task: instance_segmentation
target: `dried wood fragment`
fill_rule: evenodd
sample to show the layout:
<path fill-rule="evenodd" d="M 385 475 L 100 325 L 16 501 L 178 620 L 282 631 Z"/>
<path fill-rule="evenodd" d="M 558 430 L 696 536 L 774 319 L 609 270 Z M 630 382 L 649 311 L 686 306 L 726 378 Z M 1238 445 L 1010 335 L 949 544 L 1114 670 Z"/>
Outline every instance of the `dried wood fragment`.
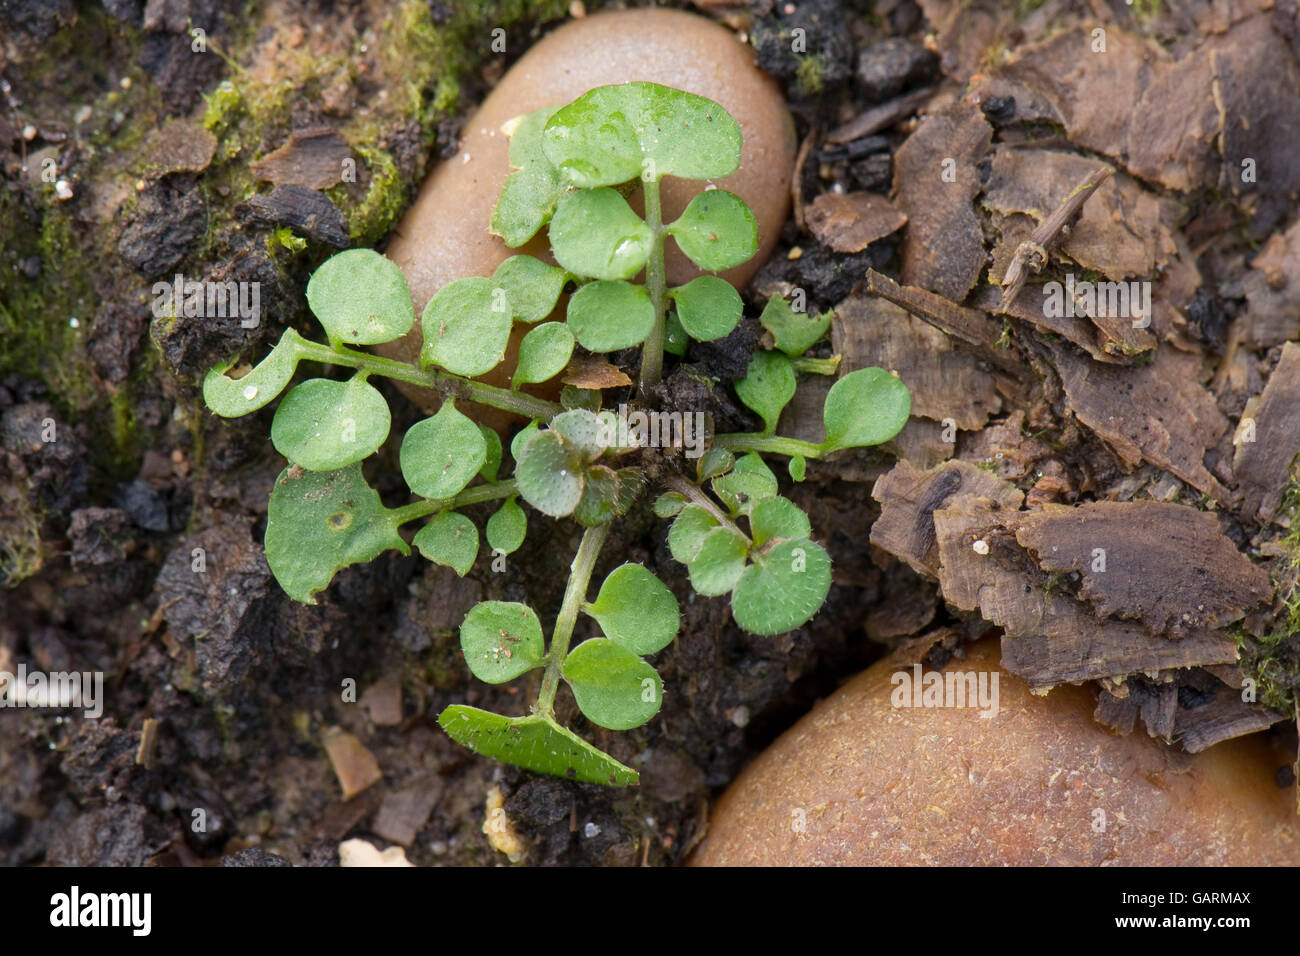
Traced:
<path fill-rule="evenodd" d="M 1030 551 L 1044 570 L 1080 576 L 1079 596 L 1091 602 L 1099 615 L 1139 620 L 1153 633 L 1177 637 L 1194 630 L 1223 627 L 1244 617 L 1245 610 L 1267 601 L 1274 592 L 1267 572 L 1240 553 L 1222 532 L 1215 515 L 1184 505 L 1147 501 L 1100 501 L 1069 507 L 1049 505 L 1042 510 L 1017 516 L 1013 529 L 1019 544 Z"/>
<path fill-rule="evenodd" d="M 1283 493 L 1292 475 L 1292 466 L 1300 447 L 1300 344 L 1289 342 L 1284 345 L 1281 356 L 1253 410 L 1249 409 L 1238 428 L 1234 440 L 1237 446 L 1233 462 L 1233 473 L 1243 500 L 1242 514 L 1270 521 L 1281 505 Z"/>
<path fill-rule="evenodd" d="M 1195 708 L 1179 710 L 1176 722 L 1176 738 L 1188 752 L 1196 753 L 1225 740 L 1261 731 L 1286 718 L 1262 706 L 1242 701 L 1240 692 L 1225 686 L 1220 688 L 1209 702 Z"/>
<path fill-rule="evenodd" d="M 326 189 L 342 181 L 344 162 L 354 156 L 345 136 L 326 126 L 294 131 L 286 143 L 263 158 L 250 163 L 250 168 L 258 177 L 279 185 L 291 185 L 312 189 Z"/>
<path fill-rule="evenodd" d="M 852 120 L 832 130 L 826 137 L 827 142 L 833 144 L 847 143 L 876 133 L 888 128 L 916 111 L 933 97 L 936 91 L 932 86 L 906 93 L 892 100 L 869 109 Z"/>
<path fill-rule="evenodd" d="M 383 777 L 376 759 L 357 737 L 336 727 L 326 729 L 323 742 L 324 748 L 339 781 L 345 801 L 364 791 Z"/>
<path fill-rule="evenodd" d="M 907 216 L 894 207 L 885 197 L 867 191 L 857 191 L 845 194 L 825 193 L 817 197 L 809 208 L 803 212 L 806 225 L 818 241 L 839 253 L 856 253 L 865 249 L 872 243 L 900 229 L 907 221 Z"/>
<path fill-rule="evenodd" d="M 1157 348 L 1149 365 L 1129 367 L 1096 363 L 1059 343 L 1051 342 L 1049 346 L 1070 406 L 1076 417 L 1109 446 L 1126 468 L 1131 468 L 1143 460 L 1166 470 L 1224 505 L 1231 505 L 1233 496 L 1207 471 L 1203 460 L 1207 450 L 1215 446 L 1228 429 L 1228 421 L 1209 392 L 1200 383 L 1200 358 L 1168 347 Z"/>
<path fill-rule="evenodd" d="M 927 471 L 920 471 L 905 461 L 900 462 L 888 473 L 877 480 L 871 495 L 882 504 L 881 516 L 872 525 L 870 542 L 904 561 L 920 574 L 938 575 L 939 561 L 933 513 L 955 499 L 975 498 L 990 503 L 1009 513 L 1019 508 L 1023 500 L 1023 494 L 1012 485 L 965 461 L 953 460 Z"/>

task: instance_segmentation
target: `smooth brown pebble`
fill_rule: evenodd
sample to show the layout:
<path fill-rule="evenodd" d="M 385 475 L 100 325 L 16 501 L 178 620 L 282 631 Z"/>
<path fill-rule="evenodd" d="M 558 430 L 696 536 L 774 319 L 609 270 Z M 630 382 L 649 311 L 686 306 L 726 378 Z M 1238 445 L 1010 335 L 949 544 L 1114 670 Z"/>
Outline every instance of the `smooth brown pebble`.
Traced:
<path fill-rule="evenodd" d="M 549 105 L 560 107 L 596 86 L 633 81 L 651 81 L 713 98 L 739 121 L 744 139 L 740 170 L 715 184 L 741 196 L 753 210 L 759 225 L 759 250 L 754 258 L 722 275 L 738 286 L 745 284 L 773 249 L 789 210 L 791 176 L 796 146 L 793 124 L 777 84 L 757 68 L 753 51 L 722 26 L 696 15 L 674 10 L 644 9 L 601 13 L 566 24 L 533 46 L 509 71 L 466 124 L 459 152 L 433 169 L 410 210 L 400 222 L 386 253 L 401 267 L 410 286 L 418 315 L 436 291 L 454 279 L 490 275 L 506 257 L 522 252 L 544 255 L 545 229 L 527 246 L 512 250 L 489 232 L 492 211 L 508 173 L 508 139 L 499 128 L 512 118 Z M 667 178 L 662 190 L 665 221 L 672 221 L 707 182 Z M 382 354 L 412 362 L 418 354 L 422 338 L 418 326 L 401 340 L 376 348 Z M 669 242 L 668 277 L 671 284 L 681 284 L 699 273 Z M 426 408 L 436 407 L 436 397 L 422 390 L 399 386 Z M 503 368 L 484 380 L 505 384 L 514 356 L 508 356 Z"/>
<path fill-rule="evenodd" d="M 1000 671 L 998 642 L 983 641 L 945 671 L 999 671 L 997 715 L 982 719 L 977 709 L 893 708 L 891 674 L 911 667 L 886 658 L 825 700 L 758 757 L 731 786 L 714 810 L 707 835 L 690 860 L 693 865 L 1300 865 L 1300 830 L 1295 787 L 1280 788 L 1273 779 L 1277 767 L 1293 762 L 1295 754 L 1256 735 L 1226 742 L 1174 763 L 1169 748 L 1137 728 L 1129 737 L 1116 737 L 1093 720 L 1094 692 L 1085 687 L 1058 687 L 1045 697 L 1034 697 L 1015 677 Z"/>

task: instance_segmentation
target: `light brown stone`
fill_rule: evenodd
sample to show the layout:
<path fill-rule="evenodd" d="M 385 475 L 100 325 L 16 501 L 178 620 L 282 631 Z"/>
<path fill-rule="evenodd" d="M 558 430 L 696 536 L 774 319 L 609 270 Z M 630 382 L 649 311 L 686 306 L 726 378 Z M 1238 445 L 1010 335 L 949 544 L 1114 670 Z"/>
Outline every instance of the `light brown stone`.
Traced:
<path fill-rule="evenodd" d="M 911 660 L 886 659 L 864 672 L 821 704 L 770 747 L 736 780 L 716 807 L 707 836 L 690 861 L 696 865 L 1300 865 L 1300 827 L 1294 787 L 1280 788 L 1273 777 L 1278 767 L 1292 762 L 1295 754 L 1257 735 L 1222 743 L 1191 758 L 1141 733 L 1117 738 L 1094 721 L 1095 694 L 1089 687 L 1062 686 L 1039 698 L 998 667 L 998 642 L 988 639 L 968 649 L 967 659 L 950 661 L 947 671 L 999 671 L 997 715 L 983 718 L 976 709 L 892 707 L 891 674 L 911 667 Z"/>

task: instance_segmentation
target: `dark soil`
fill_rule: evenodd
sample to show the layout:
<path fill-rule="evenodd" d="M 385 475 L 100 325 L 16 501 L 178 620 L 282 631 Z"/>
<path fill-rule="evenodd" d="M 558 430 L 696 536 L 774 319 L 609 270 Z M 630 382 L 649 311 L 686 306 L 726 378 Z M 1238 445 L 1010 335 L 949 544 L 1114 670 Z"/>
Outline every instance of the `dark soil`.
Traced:
<path fill-rule="evenodd" d="M 15 1 L 0 2 L 0 234 L 0 668 L 105 672 L 105 716 L 46 709 L 0 710 L 0 864 L 335 865 L 341 840 L 401 841 L 415 864 L 503 864 L 482 831 L 486 794 L 498 786 L 532 864 L 677 864 L 703 831 L 710 799 L 815 701 L 895 644 L 940 625 L 971 636 L 1013 626 L 955 602 L 923 554 L 936 548 L 930 501 L 917 559 L 871 538 L 883 507 L 870 492 L 900 457 L 920 471 L 958 456 L 1041 504 L 1174 501 L 1219 515 L 1220 540 L 1269 572 L 1272 593 L 1211 623 L 1235 641 L 1273 719 L 1235 716 L 1241 731 L 1292 726 L 1300 661 L 1292 462 L 1300 437 L 1287 401 L 1300 362 L 1283 343 L 1300 336 L 1300 243 L 1293 202 L 1299 125 L 1281 106 L 1248 116 L 1266 143 L 1233 126 L 1224 155 L 1157 156 L 1186 146 L 1175 128 L 1142 155 L 1114 202 L 1149 211 L 1147 232 L 1113 239 L 1159 283 L 1152 343 L 1118 342 L 1087 323 L 1050 329 L 981 300 L 1035 220 L 999 178 L 998 150 L 1024 147 L 1124 165 L 1135 133 L 1090 120 L 1051 80 L 1061 68 L 1051 39 L 1087 23 L 1077 4 L 803 0 L 694 6 L 747 34 L 763 66 L 783 83 L 809 153 L 800 171 L 801 206 L 828 192 L 873 191 L 894 199 L 910 225 L 856 253 L 840 253 L 791 219 L 780 247 L 746 292 L 754 318 L 769 294 L 803 289 L 808 308 L 878 316 L 895 307 L 864 291 L 868 269 L 893 276 L 911 296 L 946 294 L 936 319 L 912 303 L 916 322 L 836 331 L 846 369 L 873 363 L 873 348 L 924 357 L 907 369 L 917 417 L 886 451 L 860 451 L 809 464 L 806 482 L 781 486 L 809 515 L 836 568 L 828 603 L 806 628 L 770 639 L 736 629 L 724 600 L 693 597 L 646 497 L 614 530 L 597 573 L 640 560 L 670 583 L 684 609 L 681 635 L 655 662 L 668 690 L 660 717 L 632 733 L 589 726 L 563 693 L 558 713 L 575 731 L 641 771 L 641 787 L 624 791 L 536 776 L 474 757 L 443 736 L 434 718 L 452 702 L 519 714 L 535 688 L 473 682 L 461 660 L 456 628 L 480 599 L 527 600 L 545 620 L 556 613 L 579 529 L 530 513 L 529 547 L 497 574 L 482 560 L 468 576 L 394 553 L 341 573 L 317 606 L 296 605 L 279 590 L 261 550 L 268 493 L 283 464 L 268 440 L 271 411 L 228 422 L 204 411 L 198 386 L 214 362 L 260 356 L 288 324 L 309 329 L 300 291 L 313 268 L 340 246 L 379 245 L 483 93 L 569 4 L 546 0 L 285 2 L 272 5 L 167 4 Z M 1247 40 L 1275 81 L 1300 71 L 1296 5 L 1236 6 L 1105 3 L 1115 56 L 1146 42 L 1188 73 L 1151 115 L 1185 115 L 1179 95 L 1222 63 L 1225 96 L 1250 86 Z M 755 424 L 730 390 L 763 331 L 751 317 L 727 340 L 693 347 L 657 396 L 664 407 L 709 408 L 721 431 Z M 1174 711 L 1203 714 L 1230 677 L 1207 664 L 1136 681 L 1131 707 L 1101 702 L 1098 718 L 1168 737 Z M 151 284 L 174 276 L 261 281 L 259 325 L 150 317 Z M 356 155 L 357 181 L 323 186 L 259 180 L 250 169 L 302 130 L 336 129 Z M 330 727 L 351 731 L 377 759 L 384 779 L 346 802 L 320 742 Z M 929 86 L 946 133 L 933 145 L 914 110 L 844 142 L 833 131 L 874 107 Z M 1143 398 L 1136 425 L 1174 434 L 1163 459 L 1139 435 L 1108 433 L 1116 416 L 1085 373 L 1098 367 Z M 1290 453 L 1234 457 L 1233 428 L 1276 374 L 1275 397 L 1258 402 L 1258 428 Z M 808 377 L 780 432 L 805 437 L 820 425 L 817 376 Z M 407 495 L 392 447 L 367 466 L 367 477 L 390 505 Z M 1162 370 L 1170 349 L 1186 364 L 1205 411 L 1162 418 L 1189 376 Z M 1029 563 L 1022 573 L 1092 612 L 1075 581 Z M 972 157 L 947 195 L 935 166 L 948 144 Z M 1090 266 L 1086 210 L 1066 247 L 1079 273 Z M 1242 156 L 1261 157 L 1254 193 L 1227 178 Z M 395 389 L 386 388 L 397 434 L 420 416 Z M 401 719 L 377 724 L 377 698 L 400 686 Z M 46 158 L 73 191 L 67 200 L 40 174 Z M 508 31 L 506 55 L 478 42 L 498 25 Z M 1074 184 L 1051 173 L 1044 188 L 1061 200 Z M 925 258 L 939 240 L 954 247 L 941 261 Z M 978 409 L 956 387 L 981 389 Z"/>

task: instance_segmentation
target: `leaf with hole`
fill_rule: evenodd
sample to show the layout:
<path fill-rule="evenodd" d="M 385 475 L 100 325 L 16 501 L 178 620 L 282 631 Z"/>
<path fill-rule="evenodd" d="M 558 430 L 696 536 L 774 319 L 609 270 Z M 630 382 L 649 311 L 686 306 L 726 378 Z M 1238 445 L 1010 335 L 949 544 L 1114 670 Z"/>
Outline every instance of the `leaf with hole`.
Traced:
<path fill-rule="evenodd" d="M 287 393 L 276 410 L 271 429 L 273 447 L 291 462 L 311 471 L 330 471 L 360 461 L 376 451 L 388 436 L 391 421 L 389 409 L 382 395 L 366 381 L 356 377 L 345 382 L 323 379 L 309 379 L 297 385 Z"/>
<path fill-rule="evenodd" d="M 203 385 L 203 396 L 208 408 L 221 417 L 231 418 L 243 416 L 264 407 L 281 393 L 295 373 L 300 357 L 300 345 L 305 341 L 295 330 L 287 328 L 275 348 L 256 366 L 239 378 L 232 378 L 225 374 L 230 369 L 230 362 L 216 367 L 207 372 Z"/>
<path fill-rule="evenodd" d="M 705 596 L 717 596 L 728 592 L 733 588 L 744 570 L 749 546 L 747 541 L 740 533 L 729 527 L 718 527 L 706 533 L 696 556 L 687 566 L 692 587 L 699 594 Z"/>
<path fill-rule="evenodd" d="M 584 484 L 583 463 L 579 450 L 555 431 L 540 431 L 521 450 L 516 469 L 517 486 L 522 497 L 541 512 L 552 517 L 561 517 L 572 514 L 582 497 Z"/>
<path fill-rule="evenodd" d="M 807 539 L 794 539 L 781 542 L 746 569 L 732 594 L 732 617 L 744 630 L 760 635 L 780 634 L 802 626 L 814 616 L 824 603 L 831 584 L 831 565 L 829 557 L 819 545 Z"/>
<path fill-rule="evenodd" d="M 535 612 L 525 604 L 515 602 L 485 601 L 474 606 L 465 617 L 460 629 L 460 643 L 466 662 L 474 676 L 488 683 L 499 684 L 513 679 L 541 665 L 545 654 L 545 644 L 541 624 Z"/>
<path fill-rule="evenodd" d="M 441 513 L 419 530 L 412 542 L 429 561 L 452 568 L 461 578 L 471 569 L 477 556 L 479 545 L 479 533 L 473 522 L 459 513 L 449 511 Z"/>
<path fill-rule="evenodd" d="M 428 303 L 422 317 L 423 345 L 420 362 L 425 365 L 435 364 L 455 374 L 470 377 L 486 374 L 503 360 L 509 339 L 512 316 L 507 298 L 489 278 L 473 277 L 454 281 L 440 289 Z"/>
<path fill-rule="evenodd" d="M 310 472 L 292 466 L 278 475 L 269 500 L 264 544 L 267 563 L 279 584 L 291 598 L 302 603 L 316 604 L 313 595 L 327 587 L 337 571 L 347 566 L 369 562 L 390 547 L 406 555 L 411 551 L 398 532 L 396 513 L 384 507 L 378 494 L 365 483 L 359 463 L 333 472 Z"/>
<path fill-rule="evenodd" d="M 657 713 L 662 703 L 662 682 L 656 670 L 631 651 L 611 640 L 596 638 L 584 642 L 570 652 L 562 667 L 562 674 L 570 685 L 581 712 L 594 723 L 611 730 L 627 730 L 643 725 Z"/>
<path fill-rule="evenodd" d="M 740 164 L 742 141 L 740 126 L 716 101 L 646 81 L 596 87 L 552 115 L 543 134 L 543 150 L 562 176 L 572 184 L 587 188 L 615 185 L 643 175 L 655 180 L 667 175 L 693 179 L 723 178 L 736 171 Z"/>
<path fill-rule="evenodd" d="M 880 368 L 870 367 L 848 373 L 834 383 L 827 394 L 823 409 L 826 440 L 821 447 L 827 451 L 880 444 L 894 438 L 906 424 L 910 414 L 911 398 L 906 386 L 901 380 Z"/>
<path fill-rule="evenodd" d="M 737 395 L 745 405 L 758 414 L 764 421 L 764 435 L 771 435 L 775 430 L 783 409 L 794 396 L 796 389 L 796 376 L 790 360 L 784 353 L 772 351 L 759 351 L 754 355 L 749 364 L 745 378 L 735 382 L 734 387 Z"/>
<path fill-rule="evenodd" d="M 614 786 L 636 785 L 640 779 L 637 773 L 556 723 L 552 718 L 542 715 L 510 718 L 464 705 L 450 705 L 439 715 L 439 724 L 451 739 L 477 754 L 529 770 L 576 781 Z"/>
<path fill-rule="evenodd" d="M 518 255 L 508 258 L 498 266 L 492 277 L 493 286 L 503 290 L 514 320 L 532 324 L 545 318 L 554 310 L 560 294 L 569 277 L 564 270 L 527 255 Z"/>
<path fill-rule="evenodd" d="M 518 504 L 515 498 L 511 497 L 505 501 L 487 521 L 485 531 L 489 549 L 507 554 L 515 552 L 524 542 L 527 529 L 527 519 L 523 510 Z"/>
<path fill-rule="evenodd" d="M 734 514 L 747 512 L 754 501 L 778 494 L 778 484 L 774 474 L 758 454 L 751 452 L 741 457 L 729 473 L 712 480 L 712 489 Z"/>
<path fill-rule="evenodd" d="M 652 231 L 631 208 L 623 197 L 612 188 L 575 191 L 561 200 L 549 229 L 552 251 L 559 265 L 576 275 L 600 279 L 631 279 L 644 267 L 652 245 Z"/>
<path fill-rule="evenodd" d="M 739 294 L 729 282 L 719 276 L 697 276 L 685 285 L 668 290 L 668 294 L 676 306 L 676 313 L 681 324 L 690 337 L 698 341 L 712 341 L 726 336 L 734 330 L 739 322 L 743 311 L 743 303 Z"/>
<path fill-rule="evenodd" d="M 678 219 L 666 228 L 690 260 L 703 269 L 716 272 L 725 270 L 749 260 L 756 253 L 758 240 L 757 221 L 749 207 L 737 196 L 724 190 L 703 191 L 694 197 Z"/>
<path fill-rule="evenodd" d="M 546 107 L 518 118 L 510 135 L 508 162 L 514 170 L 506 179 L 491 218 L 490 231 L 504 240 L 507 246 L 515 248 L 527 242 L 551 219 L 558 200 L 564 189 L 558 172 L 547 158 L 542 148 L 542 133 L 554 108 Z"/>
<path fill-rule="evenodd" d="M 705 537 L 708 533 L 719 526 L 718 520 L 701 505 L 689 504 L 681 509 L 669 530 L 668 543 L 671 555 L 679 562 L 688 565 L 695 559 L 703 545 Z"/>
<path fill-rule="evenodd" d="M 799 357 L 825 334 L 829 326 L 833 314 L 829 311 L 819 316 L 795 312 L 784 297 L 777 295 L 769 299 L 760 316 L 760 323 L 773 335 L 777 348 L 792 358 Z"/>
<path fill-rule="evenodd" d="M 570 360 L 575 342 L 574 335 L 567 326 L 559 322 L 547 322 L 536 326 L 525 335 L 520 343 L 516 367 L 512 380 L 512 387 L 547 381 L 562 371 Z"/>
<path fill-rule="evenodd" d="M 754 503 L 749 515 L 751 533 L 755 546 L 761 547 L 771 539 L 788 539 L 807 538 L 811 533 L 810 523 L 806 514 L 790 500 L 777 496 L 762 499 Z"/>
<path fill-rule="evenodd" d="M 655 313 L 649 294 L 644 286 L 630 284 L 626 282 L 597 280 L 581 287 L 570 298 L 567 311 L 567 323 L 580 345 L 593 352 L 609 352 L 640 345 L 650 333 L 654 325 Z"/>
<path fill-rule="evenodd" d="M 625 563 L 614 570 L 603 582 L 595 602 L 586 606 L 584 611 L 598 621 L 605 636 L 638 655 L 654 654 L 672 642 L 680 627 L 680 610 L 675 596 L 659 578 L 640 564 Z"/>
<path fill-rule="evenodd" d="M 384 256 L 370 249 L 351 249 L 339 253 L 322 263 L 309 280 L 306 293 L 308 305 L 333 341 L 367 345 L 386 343 L 400 337 L 410 331 L 415 317 L 411 295 L 400 267 Z"/>
<path fill-rule="evenodd" d="M 408 485 L 418 496 L 434 500 L 451 498 L 464 489 L 484 465 L 487 457 L 487 444 L 480 427 L 455 408 L 454 400 L 447 399 L 436 414 L 413 425 L 404 436 L 399 453 L 400 468 Z"/>

